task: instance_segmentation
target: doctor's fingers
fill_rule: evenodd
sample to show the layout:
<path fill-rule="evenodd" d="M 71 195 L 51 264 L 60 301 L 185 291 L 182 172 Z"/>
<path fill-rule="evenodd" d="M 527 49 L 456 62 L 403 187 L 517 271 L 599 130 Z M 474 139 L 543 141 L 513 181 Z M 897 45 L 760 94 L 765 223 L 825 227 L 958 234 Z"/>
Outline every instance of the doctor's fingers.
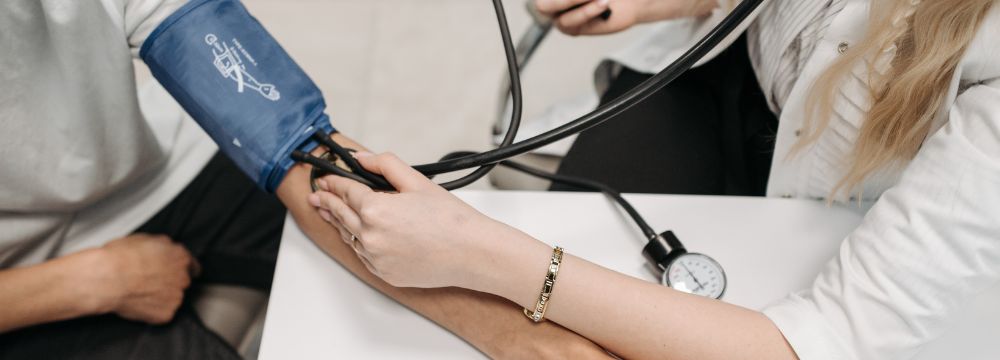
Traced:
<path fill-rule="evenodd" d="M 556 23 L 560 30 L 571 35 L 575 35 L 580 33 L 580 28 L 592 22 L 603 22 L 603 20 L 597 21 L 600 14 L 609 8 L 609 0 L 595 0 L 580 7 L 559 15 L 556 19 Z M 576 32 L 572 32 L 575 28 Z"/>
<path fill-rule="evenodd" d="M 330 175 L 324 177 L 318 181 L 319 187 L 323 190 L 331 193 L 339 197 L 340 199 L 354 210 L 359 210 L 362 206 L 366 196 L 375 193 L 372 189 L 362 184 L 350 179 L 334 175 Z"/>
<path fill-rule="evenodd" d="M 377 268 L 374 267 L 373 263 L 372 256 L 364 247 L 363 242 L 353 234 L 351 234 L 338 220 L 334 219 L 330 222 L 336 229 L 344 242 L 346 244 L 353 249 L 361 262 L 369 272 L 381 278 L 381 275 Z"/>
<path fill-rule="evenodd" d="M 553 18 L 558 13 L 569 9 L 574 6 L 592 1 L 594 0 L 535 0 L 535 8 L 542 14 Z"/>
<path fill-rule="evenodd" d="M 336 215 L 331 211 L 317 205 L 317 211 L 322 219 L 334 227 L 337 231 L 344 230 L 347 234 L 350 234 L 350 230 L 345 227 L 340 219 L 341 215 L 338 214 Z M 340 236 L 344 242 L 349 242 L 349 235 L 346 237 Z"/>
<path fill-rule="evenodd" d="M 591 20 L 579 26 L 571 27 L 564 27 L 559 24 L 556 24 L 560 31 L 568 35 L 576 36 L 583 35 L 600 35 L 614 33 L 625 30 L 634 24 L 621 20 L 625 16 L 620 15 L 612 20 L 605 20 L 597 18 Z"/>
<path fill-rule="evenodd" d="M 345 244 L 349 244 L 353 241 L 352 238 L 352 233 L 346 229 L 346 227 L 337 219 L 332 216 L 327 210 L 320 208 L 319 211 L 320 215 L 329 223 L 334 227 L 341 239 Z"/>
<path fill-rule="evenodd" d="M 310 202 L 321 210 L 326 210 L 332 215 L 333 219 L 340 223 L 344 229 L 352 234 L 358 235 L 364 227 L 357 213 L 352 209 L 339 197 L 331 193 L 323 191 L 319 191 L 310 196 Z"/>
<path fill-rule="evenodd" d="M 378 155 L 374 155 L 370 153 L 356 153 L 356 157 L 362 165 L 368 170 L 384 176 L 395 188 L 401 192 L 423 190 L 437 188 L 439 187 L 425 176 L 407 164 L 392 153 L 383 153 Z"/>
<path fill-rule="evenodd" d="M 372 265 L 371 266 L 373 257 L 364 247 L 364 243 L 360 238 L 346 230 L 342 224 L 337 223 L 333 225 L 337 230 L 345 244 L 352 248 L 373 274 L 378 272 Z"/>

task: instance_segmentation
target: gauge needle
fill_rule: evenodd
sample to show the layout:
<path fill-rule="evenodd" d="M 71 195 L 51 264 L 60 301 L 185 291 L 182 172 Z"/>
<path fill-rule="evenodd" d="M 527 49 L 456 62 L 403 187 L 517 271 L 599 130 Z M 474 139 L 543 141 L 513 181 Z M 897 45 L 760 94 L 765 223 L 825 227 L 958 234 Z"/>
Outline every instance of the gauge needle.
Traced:
<path fill-rule="evenodd" d="M 689 268 L 683 263 L 681 263 L 682 266 L 696 283 L 699 287 L 694 291 L 700 290 L 704 288 L 704 285 L 697 279 Z"/>

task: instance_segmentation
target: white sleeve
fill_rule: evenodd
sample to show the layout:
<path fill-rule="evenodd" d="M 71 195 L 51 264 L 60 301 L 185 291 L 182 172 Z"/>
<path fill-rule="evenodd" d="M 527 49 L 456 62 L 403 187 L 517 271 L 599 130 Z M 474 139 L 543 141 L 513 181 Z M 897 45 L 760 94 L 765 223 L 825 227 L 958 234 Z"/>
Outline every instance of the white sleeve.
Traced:
<path fill-rule="evenodd" d="M 916 355 L 922 345 L 938 337 L 966 303 L 1000 280 L 1000 80 L 968 89 L 956 99 L 947 124 L 927 140 L 896 186 L 884 193 L 859 226 L 842 244 L 838 257 L 831 261 L 809 289 L 792 295 L 766 308 L 764 312 L 779 328 L 801 359 L 904 359 Z"/>
<path fill-rule="evenodd" d="M 108 11 L 117 25 L 122 27 L 133 56 L 137 57 L 140 48 L 145 40 L 160 23 L 190 0 L 102 0 L 102 3 Z"/>

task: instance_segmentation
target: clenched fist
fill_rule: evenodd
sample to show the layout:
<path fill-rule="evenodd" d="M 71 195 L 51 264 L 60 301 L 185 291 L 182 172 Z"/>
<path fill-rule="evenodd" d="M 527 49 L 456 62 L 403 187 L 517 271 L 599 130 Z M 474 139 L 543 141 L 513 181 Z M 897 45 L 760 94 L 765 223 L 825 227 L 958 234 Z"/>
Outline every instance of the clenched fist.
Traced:
<path fill-rule="evenodd" d="M 161 235 L 134 234 L 106 244 L 101 250 L 104 264 L 103 283 L 94 290 L 101 292 L 107 312 L 113 312 L 124 318 L 154 324 L 162 324 L 170 321 L 182 302 L 185 289 L 190 285 L 192 276 L 197 274 L 199 267 L 196 261 L 183 246 L 172 241 L 169 237 Z"/>

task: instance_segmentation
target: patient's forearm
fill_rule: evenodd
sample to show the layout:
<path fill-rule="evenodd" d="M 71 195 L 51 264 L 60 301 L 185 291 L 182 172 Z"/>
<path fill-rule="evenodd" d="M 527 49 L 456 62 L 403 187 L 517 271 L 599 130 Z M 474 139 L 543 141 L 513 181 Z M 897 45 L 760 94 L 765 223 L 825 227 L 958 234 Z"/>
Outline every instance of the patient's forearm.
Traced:
<path fill-rule="evenodd" d="M 95 269 L 102 266 L 95 252 L 91 250 L 59 258 L 31 266 L 0 271 L 0 333 L 24 327 L 78 317 L 99 312 L 101 301 L 97 298 L 102 295 L 90 286 L 96 284 L 90 279 L 99 277 L 101 272 Z"/>
<path fill-rule="evenodd" d="M 367 283 L 406 306 L 429 318 L 463 338 L 493 358 L 590 358 L 607 357 L 605 352 L 588 340 L 552 323 L 534 324 L 526 319 L 515 304 L 496 296 L 458 288 L 430 289 L 400 288 L 393 287 L 367 271 L 352 249 L 342 241 L 334 228 L 320 218 L 314 209 L 306 202 L 309 192 L 309 169 L 301 164 L 291 170 L 278 190 L 278 195 L 302 229 L 316 244 L 348 270 Z M 362 147 L 337 134 L 335 138 L 340 144 L 359 149 Z"/>

